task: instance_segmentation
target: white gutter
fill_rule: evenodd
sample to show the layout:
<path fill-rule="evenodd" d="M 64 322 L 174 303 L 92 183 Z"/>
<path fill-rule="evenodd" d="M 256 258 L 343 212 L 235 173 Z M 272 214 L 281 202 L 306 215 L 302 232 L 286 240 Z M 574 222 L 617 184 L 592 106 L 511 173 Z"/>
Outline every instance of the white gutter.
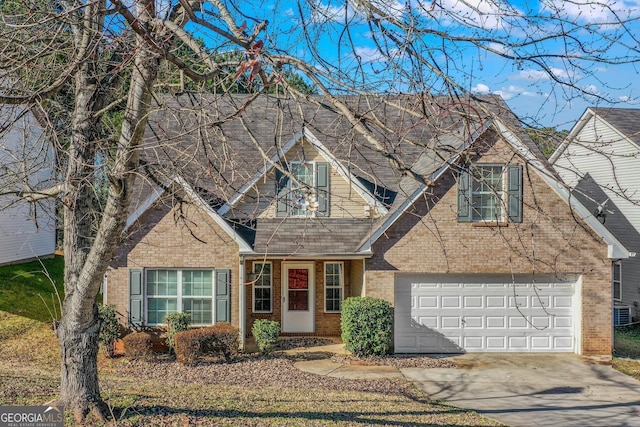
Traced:
<path fill-rule="evenodd" d="M 428 187 L 426 184 L 421 184 L 385 222 L 373 233 L 366 243 L 360 247 L 361 252 L 371 253 L 373 244 L 390 228 L 409 207 L 415 203 Z M 487 121 L 483 126 L 472 134 L 458 149 L 458 154 L 451 158 L 442 166 L 426 179 L 430 182 L 436 182 L 460 157 L 463 152 L 483 133 L 492 125 L 492 121 Z"/>

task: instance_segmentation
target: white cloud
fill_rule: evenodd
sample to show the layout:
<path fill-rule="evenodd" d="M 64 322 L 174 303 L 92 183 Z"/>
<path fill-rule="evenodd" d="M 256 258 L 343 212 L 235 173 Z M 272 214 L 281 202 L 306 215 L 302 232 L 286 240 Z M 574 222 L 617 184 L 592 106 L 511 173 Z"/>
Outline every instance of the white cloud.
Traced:
<path fill-rule="evenodd" d="M 591 84 L 584 86 L 583 90 L 590 94 L 597 95 L 600 93 L 598 87 L 592 84 Z"/>
<path fill-rule="evenodd" d="M 552 74 L 556 78 L 562 80 L 566 80 L 573 76 L 564 69 L 554 67 L 550 67 L 549 71 L 543 70 L 538 70 L 532 69 L 522 70 L 517 74 L 510 77 L 512 79 L 532 80 L 534 81 L 549 80 L 552 78 Z"/>
<path fill-rule="evenodd" d="M 340 22 L 351 21 L 357 16 L 359 20 L 367 20 L 369 9 L 358 8 L 354 9 L 352 3 L 345 3 L 345 5 L 336 6 L 320 2 L 316 2 L 313 10 L 315 22 Z M 396 0 L 389 1 L 387 0 L 369 0 L 370 7 L 380 12 L 380 14 L 373 14 L 381 18 L 400 18 L 405 10 L 405 6 Z"/>
<path fill-rule="evenodd" d="M 549 12 L 562 18 L 572 20 L 573 22 L 578 21 L 590 24 L 603 24 L 610 23 L 615 24 L 630 17 L 636 17 L 640 16 L 640 4 L 636 1 L 632 1 L 624 0 L 620 1 L 612 0 L 574 0 L 570 1 L 560 0 L 545 0 L 541 2 L 541 7 L 543 11 Z"/>
<path fill-rule="evenodd" d="M 513 55 L 514 53 L 513 49 L 510 48 L 502 44 L 494 42 L 492 42 L 487 44 L 487 48 L 491 50 L 502 54 Z"/>
<path fill-rule="evenodd" d="M 508 30 L 511 26 L 508 21 L 521 17 L 522 13 L 508 2 L 497 0 L 442 0 L 438 3 L 422 2 L 422 8 L 427 14 L 438 16 L 446 26 L 455 23 L 460 23 L 470 27 L 497 30 Z M 438 6 L 432 7 L 433 3 Z"/>
<path fill-rule="evenodd" d="M 529 91 L 528 92 L 525 88 L 513 85 L 509 85 L 511 86 L 503 87 L 499 90 L 494 91 L 493 93 L 501 96 L 505 100 L 509 100 L 518 96 L 534 97 L 541 96 L 543 94 Z"/>
<path fill-rule="evenodd" d="M 471 88 L 471 91 L 477 93 L 488 93 L 490 92 L 490 88 L 488 85 L 481 83 L 479 83 L 477 84 Z"/>

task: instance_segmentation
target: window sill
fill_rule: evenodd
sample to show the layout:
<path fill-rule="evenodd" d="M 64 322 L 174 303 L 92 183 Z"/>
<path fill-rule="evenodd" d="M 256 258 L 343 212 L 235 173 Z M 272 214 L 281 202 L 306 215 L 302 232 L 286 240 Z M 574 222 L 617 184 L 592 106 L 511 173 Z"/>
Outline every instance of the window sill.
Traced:
<path fill-rule="evenodd" d="M 473 222 L 471 223 L 473 227 L 508 227 L 508 222 L 504 221 L 483 221 L 481 222 Z"/>
<path fill-rule="evenodd" d="M 341 314 L 341 311 L 324 311 L 324 314 Z"/>

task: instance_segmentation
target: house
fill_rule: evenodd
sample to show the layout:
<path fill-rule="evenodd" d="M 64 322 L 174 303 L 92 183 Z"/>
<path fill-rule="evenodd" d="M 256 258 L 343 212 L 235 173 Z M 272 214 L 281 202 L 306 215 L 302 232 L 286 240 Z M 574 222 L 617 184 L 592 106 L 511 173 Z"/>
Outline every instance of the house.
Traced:
<path fill-rule="evenodd" d="M 24 191 L 26 186 L 32 189 L 40 189 L 49 185 L 54 173 L 55 159 L 53 149 L 46 139 L 43 130 L 36 117 L 37 111 L 19 106 L 0 105 L 0 265 L 20 262 L 32 259 L 53 256 L 56 242 L 55 200 L 45 200 L 32 203 L 16 198 L 16 192 Z"/>
<path fill-rule="evenodd" d="M 640 164 L 640 109 L 606 108 L 588 108 L 575 125 L 565 140 L 554 153 L 550 160 L 564 180 L 573 189 L 572 194 L 597 215 L 606 228 L 627 248 L 634 254 L 640 252 L 640 180 L 637 175 Z M 613 320 L 615 325 L 630 323 L 640 318 L 638 307 L 640 303 L 640 255 L 624 259 L 614 260 L 612 264 L 611 282 L 613 299 Z"/>
<path fill-rule="evenodd" d="M 246 95 L 199 97 L 183 95 L 167 99 L 151 114 L 142 155 L 146 179 L 137 187 L 125 237 L 107 275 L 106 302 L 116 305 L 130 325 L 144 327 L 160 326 L 167 312 L 188 311 L 197 325 L 230 320 L 246 338 L 256 318 L 279 321 L 284 335 L 339 335 L 341 301 L 350 295 L 385 298 L 395 306 L 395 352 L 442 353 L 481 351 L 611 353 L 610 259 L 626 258 L 629 253 L 580 202 L 572 198 L 504 103 L 498 97 L 464 100 L 424 95 L 372 96 L 343 96 L 330 102 L 314 96 L 304 100 L 263 96 L 254 100 Z M 337 113 L 346 106 L 355 114 Z"/>

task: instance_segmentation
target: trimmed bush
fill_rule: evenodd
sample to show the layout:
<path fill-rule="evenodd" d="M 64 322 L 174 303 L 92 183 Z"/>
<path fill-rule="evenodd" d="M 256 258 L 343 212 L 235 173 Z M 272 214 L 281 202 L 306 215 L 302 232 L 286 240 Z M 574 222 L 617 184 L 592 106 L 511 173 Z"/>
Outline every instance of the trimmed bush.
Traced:
<path fill-rule="evenodd" d="M 117 320 L 116 313 L 116 309 L 114 305 L 100 305 L 99 308 L 100 328 L 99 335 L 99 343 L 102 347 L 106 356 L 110 358 L 115 356 L 115 346 L 120 334 L 120 327 Z"/>
<path fill-rule="evenodd" d="M 369 297 L 351 297 L 343 300 L 341 320 L 342 338 L 347 350 L 352 352 L 356 357 L 379 356 L 384 355 L 391 349 L 392 343 L 393 319 L 393 310 L 390 303 L 381 299 Z"/>
<path fill-rule="evenodd" d="M 172 313 L 166 316 L 165 321 L 167 325 L 167 334 L 166 343 L 168 347 L 170 352 L 173 352 L 175 345 L 175 335 L 180 332 L 188 330 L 191 323 L 191 313 L 179 313 L 175 312 L 177 313 Z"/>
<path fill-rule="evenodd" d="M 239 330 L 231 325 L 231 323 L 221 322 L 205 329 L 208 333 L 204 334 L 203 349 L 204 354 L 210 355 L 221 354 L 226 361 L 230 361 L 237 355 L 239 347 Z"/>
<path fill-rule="evenodd" d="M 203 357 L 220 355 L 227 361 L 231 360 L 237 353 L 239 342 L 238 329 L 227 323 L 218 323 L 213 326 L 199 329 L 194 329 L 177 333 L 175 337 L 175 346 L 176 360 L 180 363 L 186 365 L 193 365 L 200 361 Z"/>
<path fill-rule="evenodd" d="M 126 357 L 133 360 L 137 359 L 148 360 L 153 357 L 152 344 L 151 336 L 147 333 L 143 332 L 137 332 L 125 336 L 123 339 L 124 348 Z"/>
<path fill-rule="evenodd" d="M 272 352 L 276 343 L 277 343 L 280 331 L 280 326 L 278 322 L 265 319 L 259 319 L 254 322 L 252 328 L 252 333 L 258 346 L 260 353 L 264 354 L 268 354 Z"/>
<path fill-rule="evenodd" d="M 202 358 L 200 336 L 201 334 L 199 329 L 194 329 L 180 332 L 175 335 L 175 346 L 174 350 L 176 355 L 176 360 L 183 365 L 193 365 Z"/>

